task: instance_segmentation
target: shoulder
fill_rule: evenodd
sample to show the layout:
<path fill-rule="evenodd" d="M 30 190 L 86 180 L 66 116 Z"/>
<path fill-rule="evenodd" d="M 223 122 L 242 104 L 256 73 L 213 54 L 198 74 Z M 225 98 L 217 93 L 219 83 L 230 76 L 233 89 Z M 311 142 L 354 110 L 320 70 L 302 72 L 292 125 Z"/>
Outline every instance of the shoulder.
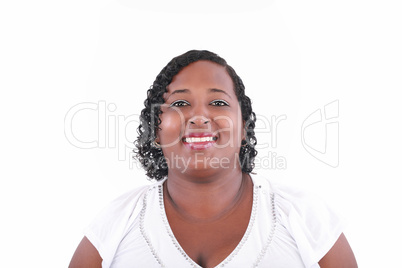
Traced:
<path fill-rule="evenodd" d="M 144 185 L 130 190 L 122 194 L 110 202 L 106 208 L 114 208 L 112 207 L 119 208 L 123 208 L 128 206 L 131 207 L 135 206 L 141 198 L 145 195 L 147 191 L 152 188 L 154 184 L 150 184 L 152 185 Z"/>
<path fill-rule="evenodd" d="M 268 189 L 274 202 L 274 208 L 278 223 L 284 226 L 294 240 L 305 265 L 309 267 L 315 264 L 330 250 L 342 233 L 344 226 L 344 222 L 334 210 L 327 203 L 324 199 L 314 192 L 287 184 L 280 181 L 269 179 L 263 176 L 253 176 L 253 181 Z"/>
<path fill-rule="evenodd" d="M 101 211 L 96 217 L 95 220 L 99 220 L 105 217 L 111 220 L 111 219 L 115 220 L 121 216 L 125 215 L 126 216 L 132 216 L 133 213 L 138 206 L 141 201 L 143 197 L 152 186 L 153 185 L 144 185 L 133 189 L 122 194 L 113 200 L 105 207 Z M 111 217 L 114 213 L 116 217 Z"/>
<path fill-rule="evenodd" d="M 277 180 L 269 179 L 267 177 L 259 175 L 259 176 L 253 175 L 253 181 L 269 191 L 273 197 L 276 211 L 283 220 L 290 223 L 295 221 L 301 224 L 305 224 L 312 228 L 316 224 L 322 228 L 328 226 L 331 228 L 339 228 L 342 222 L 339 214 L 322 197 L 315 192 L 302 188 L 293 186 Z"/>
<path fill-rule="evenodd" d="M 139 214 L 141 206 L 145 196 L 150 190 L 155 189 L 159 185 L 163 183 L 163 180 L 154 183 L 137 187 L 126 192 L 122 194 L 113 200 L 105 207 L 98 214 L 95 218 L 93 222 L 94 223 L 105 221 L 111 221 L 115 222 L 119 219 L 124 219 L 135 218 Z"/>
<path fill-rule="evenodd" d="M 84 235 L 98 251 L 104 262 L 108 263 L 112 258 L 122 238 L 133 228 L 137 226 L 144 199 L 147 193 L 157 185 L 161 184 L 163 182 L 156 182 L 156 183 L 139 187 L 129 191 L 121 195 L 108 204 L 93 220 L 84 230 Z"/>
<path fill-rule="evenodd" d="M 323 198 L 315 192 L 304 188 L 294 186 L 289 184 L 289 183 L 269 178 L 265 176 L 261 175 L 252 176 L 254 184 L 260 185 L 264 188 L 271 193 L 275 201 L 275 204 L 282 214 L 289 216 L 293 213 L 299 213 L 302 217 L 304 214 L 304 217 L 317 215 L 315 216 L 319 217 L 322 212 L 332 212 L 333 210 Z"/>

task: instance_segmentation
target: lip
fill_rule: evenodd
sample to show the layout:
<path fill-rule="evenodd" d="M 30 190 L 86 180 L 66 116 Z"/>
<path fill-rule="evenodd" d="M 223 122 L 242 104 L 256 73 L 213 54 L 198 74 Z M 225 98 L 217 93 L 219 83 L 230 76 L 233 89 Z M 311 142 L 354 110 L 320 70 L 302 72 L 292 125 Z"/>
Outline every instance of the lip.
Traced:
<path fill-rule="evenodd" d="M 182 139 L 183 144 L 188 148 L 192 150 L 204 150 L 213 146 L 216 142 L 218 138 L 217 136 L 212 133 L 200 132 L 194 132 L 183 136 Z M 211 141 L 206 141 L 190 142 L 186 142 L 185 139 L 188 138 L 207 138 L 210 137 L 215 138 Z"/>
<path fill-rule="evenodd" d="M 183 136 L 182 138 L 193 137 L 218 137 L 212 133 L 208 132 L 191 132 L 193 133 L 189 133 Z"/>

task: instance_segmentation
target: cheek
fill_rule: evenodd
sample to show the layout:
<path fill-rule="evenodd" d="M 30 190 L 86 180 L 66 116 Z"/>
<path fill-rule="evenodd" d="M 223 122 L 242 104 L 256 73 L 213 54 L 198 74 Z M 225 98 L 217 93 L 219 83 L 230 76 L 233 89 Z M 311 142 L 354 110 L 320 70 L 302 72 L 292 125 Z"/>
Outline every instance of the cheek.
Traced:
<path fill-rule="evenodd" d="M 165 144 L 170 143 L 171 143 L 176 140 L 181 136 L 180 133 L 182 132 L 183 128 L 183 121 L 181 117 L 178 113 L 172 112 L 174 113 L 164 113 L 160 116 L 161 122 L 159 126 L 161 129 L 158 134 L 160 141 Z"/>
<path fill-rule="evenodd" d="M 231 115 L 227 115 L 225 116 L 220 116 L 215 122 L 217 123 L 220 135 L 220 139 L 219 143 L 222 148 L 226 147 L 226 146 L 238 148 L 241 144 L 242 134 L 243 133 L 242 122 L 235 116 Z"/>
<path fill-rule="evenodd" d="M 242 118 L 238 117 L 234 114 L 228 114 L 226 115 L 222 115 L 215 117 L 215 121 L 218 125 L 221 130 L 221 131 L 230 132 L 232 136 L 240 136 L 243 130 L 242 127 Z"/>

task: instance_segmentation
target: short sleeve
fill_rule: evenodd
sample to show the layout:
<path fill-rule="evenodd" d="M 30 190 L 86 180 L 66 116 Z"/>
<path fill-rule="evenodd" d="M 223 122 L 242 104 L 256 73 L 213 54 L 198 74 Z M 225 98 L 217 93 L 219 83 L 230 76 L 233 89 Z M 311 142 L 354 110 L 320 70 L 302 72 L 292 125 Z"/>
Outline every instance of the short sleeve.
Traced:
<path fill-rule="evenodd" d="M 304 264 L 308 268 L 314 268 L 319 267 L 318 262 L 333 246 L 343 231 L 343 220 L 320 198 L 314 194 L 287 186 L 274 184 L 272 185 L 275 196 L 276 208 L 279 219 L 289 231 L 295 241 Z"/>
<path fill-rule="evenodd" d="M 139 214 L 141 207 L 138 203 L 148 187 L 146 186 L 134 190 L 123 195 L 116 199 L 101 211 L 89 225 L 84 230 L 84 234 L 98 251 L 102 259 L 102 267 L 109 267 L 122 238 L 128 231 L 134 221 Z"/>

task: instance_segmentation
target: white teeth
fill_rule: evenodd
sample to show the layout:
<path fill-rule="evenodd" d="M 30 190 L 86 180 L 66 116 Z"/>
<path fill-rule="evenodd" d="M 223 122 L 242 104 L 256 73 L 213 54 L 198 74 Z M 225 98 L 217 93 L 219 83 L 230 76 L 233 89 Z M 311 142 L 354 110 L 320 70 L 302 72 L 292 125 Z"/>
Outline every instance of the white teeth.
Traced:
<path fill-rule="evenodd" d="M 214 137 L 191 137 L 190 138 L 186 138 L 185 137 L 184 142 L 190 143 L 199 142 L 214 141 L 215 140 Z"/>

